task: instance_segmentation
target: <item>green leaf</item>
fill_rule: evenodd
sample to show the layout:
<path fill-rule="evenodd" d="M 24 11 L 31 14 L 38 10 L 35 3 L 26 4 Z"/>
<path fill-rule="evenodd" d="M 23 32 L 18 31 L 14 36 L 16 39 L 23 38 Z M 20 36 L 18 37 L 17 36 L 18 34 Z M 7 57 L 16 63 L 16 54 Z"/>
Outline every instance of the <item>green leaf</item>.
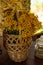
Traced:
<path fill-rule="evenodd" d="M 15 30 L 11 31 L 13 30 L 9 30 L 7 31 L 9 35 L 10 34 L 19 35 L 19 30 Z"/>

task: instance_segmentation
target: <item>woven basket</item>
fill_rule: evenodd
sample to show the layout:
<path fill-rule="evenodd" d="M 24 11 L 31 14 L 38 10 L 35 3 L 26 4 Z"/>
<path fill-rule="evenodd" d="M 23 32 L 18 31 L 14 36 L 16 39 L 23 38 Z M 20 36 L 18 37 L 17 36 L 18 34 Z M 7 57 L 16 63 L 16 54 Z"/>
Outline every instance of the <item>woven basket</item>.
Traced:
<path fill-rule="evenodd" d="M 30 37 L 24 38 L 21 37 L 20 39 L 20 35 L 16 35 L 8 34 L 4 32 L 3 35 L 3 39 L 4 45 L 7 51 L 9 56 L 11 59 L 12 60 L 16 62 L 20 62 L 26 60 L 28 56 L 29 49 L 31 44 L 32 38 L 31 37 L 29 38 Z"/>

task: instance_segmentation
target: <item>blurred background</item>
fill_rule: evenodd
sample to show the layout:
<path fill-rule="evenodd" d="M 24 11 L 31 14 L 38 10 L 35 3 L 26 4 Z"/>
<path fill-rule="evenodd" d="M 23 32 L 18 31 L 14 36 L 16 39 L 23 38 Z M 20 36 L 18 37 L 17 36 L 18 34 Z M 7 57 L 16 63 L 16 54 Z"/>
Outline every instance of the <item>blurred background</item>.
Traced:
<path fill-rule="evenodd" d="M 34 13 L 34 14 L 38 16 L 38 20 L 42 23 L 42 28 L 35 33 L 35 34 L 43 32 L 43 0 L 31 0 L 31 10 L 30 11 Z"/>

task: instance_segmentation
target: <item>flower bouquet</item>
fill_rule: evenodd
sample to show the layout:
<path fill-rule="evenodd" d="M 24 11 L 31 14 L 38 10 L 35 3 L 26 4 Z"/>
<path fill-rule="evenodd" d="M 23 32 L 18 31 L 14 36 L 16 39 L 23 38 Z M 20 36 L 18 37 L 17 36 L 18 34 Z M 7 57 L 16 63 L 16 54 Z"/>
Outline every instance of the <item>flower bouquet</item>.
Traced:
<path fill-rule="evenodd" d="M 4 12 L 3 18 L 4 16 L 4 25 L 3 38 L 3 42 L 5 43 L 3 43 L 7 51 L 9 56 L 12 60 L 16 62 L 20 62 L 26 60 L 28 56 L 28 54 L 32 40 L 32 36 L 34 35 L 35 31 L 39 29 L 41 27 L 41 23 L 39 22 L 37 18 L 34 14 L 29 12 L 24 8 L 22 7 L 24 6 L 20 7 L 20 10 L 19 7 L 15 6 L 17 3 L 14 5 L 14 4 L 12 5 L 16 7 L 12 7 L 8 6 L 10 7 L 4 9 L 3 14 Z M 20 6 L 23 5 L 22 3 Z M 22 0 L 20 0 L 20 1 L 21 1 Z M 25 2 L 25 1 L 24 0 L 24 2 Z M 14 3 L 14 2 L 13 1 L 13 3 Z M 27 7 L 26 6 L 26 8 L 27 8 Z M 22 8 L 23 8 L 23 9 L 22 10 Z"/>

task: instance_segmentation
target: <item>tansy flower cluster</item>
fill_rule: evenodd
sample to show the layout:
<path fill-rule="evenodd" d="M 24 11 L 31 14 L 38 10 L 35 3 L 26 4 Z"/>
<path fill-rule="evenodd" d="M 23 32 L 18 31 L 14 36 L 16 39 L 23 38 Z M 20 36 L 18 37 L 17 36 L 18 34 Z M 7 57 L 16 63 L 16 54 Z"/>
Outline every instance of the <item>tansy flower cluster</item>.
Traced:
<path fill-rule="evenodd" d="M 35 16 L 33 13 L 26 13 L 26 12 L 19 11 L 18 14 L 17 13 L 16 11 L 12 11 L 13 10 L 9 11 L 8 9 L 4 14 L 4 16 L 6 16 L 6 19 L 5 18 L 4 27 L 8 30 L 10 31 L 11 30 L 11 31 L 17 30 L 21 32 L 21 35 L 22 37 L 27 37 L 28 35 L 29 37 L 32 36 L 35 33 L 36 30 L 40 29 L 41 26 L 41 23 L 38 20 L 37 16 Z M 9 13 L 9 14 L 8 14 Z M 18 15 L 19 14 L 19 15 Z"/>

